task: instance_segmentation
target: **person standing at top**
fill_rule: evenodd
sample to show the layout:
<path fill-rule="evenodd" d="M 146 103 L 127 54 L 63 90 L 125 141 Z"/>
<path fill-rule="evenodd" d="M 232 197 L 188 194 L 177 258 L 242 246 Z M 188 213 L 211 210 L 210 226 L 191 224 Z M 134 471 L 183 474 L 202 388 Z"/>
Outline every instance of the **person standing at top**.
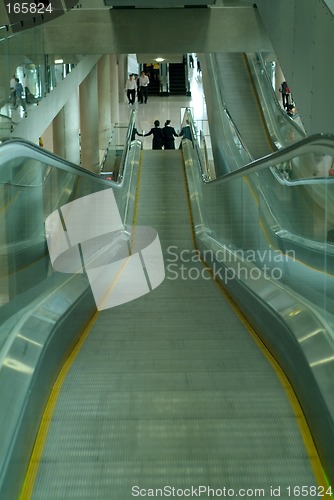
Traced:
<path fill-rule="evenodd" d="M 175 149 L 175 141 L 174 137 L 178 137 L 178 135 L 175 130 L 171 125 L 171 120 L 166 120 L 165 125 L 162 130 L 163 131 L 164 139 L 164 149 Z"/>
<path fill-rule="evenodd" d="M 139 85 L 140 89 L 139 102 L 142 103 L 144 102 L 147 103 L 148 95 L 148 91 L 149 79 L 145 72 L 143 70 L 139 78 Z"/>
<path fill-rule="evenodd" d="M 131 74 L 130 73 L 129 78 L 126 83 L 125 89 L 127 94 L 128 102 L 128 104 L 132 105 L 135 103 L 135 99 L 137 84 L 133 74 Z"/>
<path fill-rule="evenodd" d="M 15 87 L 16 99 L 16 103 L 13 109 L 17 109 L 18 107 L 19 106 L 23 106 L 22 107 L 25 113 L 26 111 L 26 105 L 24 99 L 22 98 L 24 91 L 23 87 L 18 78 L 15 78 L 16 83 Z"/>
<path fill-rule="evenodd" d="M 201 72 L 201 66 L 200 61 L 201 60 L 197 59 L 197 73 L 200 74 Z"/>
<path fill-rule="evenodd" d="M 148 133 L 144 134 L 144 137 L 151 135 L 153 135 L 152 145 L 152 149 L 155 150 L 162 150 L 162 148 L 164 141 L 164 137 L 162 129 L 160 128 L 160 124 L 159 120 L 155 120 L 154 123 L 154 128 L 151 129 Z"/>
<path fill-rule="evenodd" d="M 190 54 L 189 57 L 189 64 L 190 68 L 194 68 L 194 59 L 192 54 Z"/>

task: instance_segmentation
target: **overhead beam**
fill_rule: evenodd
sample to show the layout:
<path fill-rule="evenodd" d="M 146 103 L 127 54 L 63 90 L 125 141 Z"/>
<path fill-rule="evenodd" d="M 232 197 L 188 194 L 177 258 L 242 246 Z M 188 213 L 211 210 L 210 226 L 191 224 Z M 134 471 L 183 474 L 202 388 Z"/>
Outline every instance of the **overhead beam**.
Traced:
<path fill-rule="evenodd" d="M 180 53 L 193 52 L 224 52 L 265 51 L 272 50 L 270 40 L 258 14 L 257 9 L 252 7 L 231 8 L 227 7 L 214 7 L 203 9 L 199 8 L 175 9 L 129 9 L 92 10 L 72 10 L 60 19 L 56 19 L 44 25 L 45 52 L 49 54 L 94 54 L 117 53 L 152 53 L 152 49 L 159 52 L 169 53 L 174 52 Z"/>

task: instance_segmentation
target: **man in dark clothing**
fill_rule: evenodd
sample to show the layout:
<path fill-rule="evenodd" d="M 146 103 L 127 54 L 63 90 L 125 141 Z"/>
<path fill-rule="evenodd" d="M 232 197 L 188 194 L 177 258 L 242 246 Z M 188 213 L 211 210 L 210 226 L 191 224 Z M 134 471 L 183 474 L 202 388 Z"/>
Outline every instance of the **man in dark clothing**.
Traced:
<path fill-rule="evenodd" d="M 149 79 L 147 75 L 146 75 L 144 71 L 142 71 L 140 76 L 139 79 L 140 92 L 139 97 L 139 103 L 147 103 L 148 95 L 148 91 Z"/>
<path fill-rule="evenodd" d="M 171 120 L 167 120 L 162 130 L 163 131 L 164 139 L 164 149 L 175 149 L 175 142 L 174 137 L 178 137 L 178 135 L 175 130 L 171 125 Z"/>
<path fill-rule="evenodd" d="M 144 134 L 144 137 L 151 135 L 153 135 L 152 145 L 152 149 L 157 150 L 162 150 L 162 148 L 164 141 L 164 137 L 162 129 L 160 127 L 160 123 L 157 119 L 154 123 L 154 128 L 151 129 L 149 133 Z"/>

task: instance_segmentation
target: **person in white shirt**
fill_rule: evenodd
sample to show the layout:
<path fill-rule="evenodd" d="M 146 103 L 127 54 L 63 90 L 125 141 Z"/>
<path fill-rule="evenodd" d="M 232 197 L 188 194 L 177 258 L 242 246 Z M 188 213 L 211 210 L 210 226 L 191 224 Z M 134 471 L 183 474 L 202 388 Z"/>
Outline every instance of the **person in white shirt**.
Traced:
<path fill-rule="evenodd" d="M 139 103 L 147 103 L 148 93 L 149 78 L 148 77 L 144 71 L 142 71 L 139 80 L 140 93 L 139 96 Z"/>
<path fill-rule="evenodd" d="M 135 97 L 137 85 L 136 81 L 133 74 L 129 74 L 129 79 L 127 80 L 125 89 L 127 93 L 128 103 L 128 104 L 133 105 L 135 102 Z"/>
<path fill-rule="evenodd" d="M 15 106 L 16 102 L 16 94 L 15 90 L 16 82 L 16 78 L 14 74 L 13 76 L 10 80 L 10 100 L 12 104 L 12 106 Z"/>

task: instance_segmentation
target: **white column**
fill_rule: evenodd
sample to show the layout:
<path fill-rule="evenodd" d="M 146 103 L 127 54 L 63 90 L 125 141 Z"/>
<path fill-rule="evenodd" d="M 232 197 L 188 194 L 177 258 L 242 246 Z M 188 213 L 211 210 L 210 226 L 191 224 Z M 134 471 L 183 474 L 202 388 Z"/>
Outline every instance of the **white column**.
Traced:
<path fill-rule="evenodd" d="M 124 92 L 127 76 L 127 68 L 128 64 L 127 57 L 126 55 L 121 54 L 117 56 L 118 62 L 118 74 L 119 96 L 119 102 L 125 102 L 125 90 Z"/>
<path fill-rule="evenodd" d="M 119 121 L 119 77 L 118 79 L 119 68 L 116 55 L 113 54 L 109 56 L 110 58 L 110 92 L 111 114 L 111 123 L 118 123 Z M 124 91 L 124 86 L 123 89 Z"/>
<path fill-rule="evenodd" d="M 43 147 L 47 150 L 54 152 L 53 135 L 53 122 L 51 122 L 49 126 L 45 129 L 41 137 L 42 141 Z M 39 145 L 39 140 L 40 139 L 36 140 L 36 144 Z"/>
<path fill-rule="evenodd" d="M 83 167 L 97 173 L 99 170 L 99 151 L 98 114 L 98 96 L 97 73 L 97 68 L 96 65 L 81 84 L 79 91 L 80 113 L 81 148 L 81 163 Z"/>
<path fill-rule="evenodd" d="M 76 91 L 65 105 L 56 116 L 53 121 L 53 149 L 54 153 L 76 164 L 80 164 L 80 154 L 79 135 L 80 131 L 79 124 L 79 108 L 78 91 Z"/>
<path fill-rule="evenodd" d="M 79 98 L 79 87 L 72 93 L 72 97 L 67 102 L 64 107 L 65 129 L 65 156 L 67 160 L 72 162 L 78 165 L 80 164 L 80 121 Z"/>
<path fill-rule="evenodd" d="M 99 61 L 97 66 L 98 76 L 98 99 L 99 121 L 99 150 L 104 151 L 108 143 L 111 133 L 111 110 L 110 89 L 111 85 L 110 76 L 110 60 L 109 55 L 104 55 Z"/>
<path fill-rule="evenodd" d="M 66 133 L 65 122 L 64 109 L 63 107 L 55 117 L 53 121 L 52 133 L 53 137 L 53 152 L 57 155 L 65 159 L 65 137 Z"/>

